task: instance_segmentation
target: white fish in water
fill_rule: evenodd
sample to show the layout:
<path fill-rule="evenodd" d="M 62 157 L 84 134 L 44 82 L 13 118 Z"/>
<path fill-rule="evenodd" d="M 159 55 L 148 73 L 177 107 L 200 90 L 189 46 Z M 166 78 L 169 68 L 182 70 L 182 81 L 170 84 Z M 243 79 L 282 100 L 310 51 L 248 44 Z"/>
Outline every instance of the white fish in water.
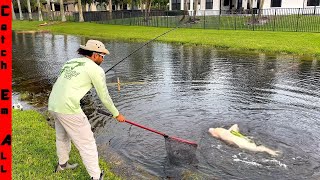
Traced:
<path fill-rule="evenodd" d="M 236 145 L 237 147 L 251 151 L 258 152 L 265 152 L 273 156 L 277 156 L 279 155 L 279 151 L 276 151 L 266 147 L 262 145 L 257 146 L 255 143 L 246 137 L 239 133 L 239 128 L 237 124 L 232 125 L 229 129 L 221 128 L 209 128 L 209 132 L 212 136 L 225 142 L 231 145 Z"/>

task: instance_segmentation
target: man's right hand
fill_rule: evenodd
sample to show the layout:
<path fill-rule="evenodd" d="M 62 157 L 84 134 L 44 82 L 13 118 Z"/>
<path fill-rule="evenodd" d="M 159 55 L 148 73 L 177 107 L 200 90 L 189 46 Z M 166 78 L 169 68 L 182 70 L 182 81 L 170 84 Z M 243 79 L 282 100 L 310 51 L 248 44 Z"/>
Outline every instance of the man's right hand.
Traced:
<path fill-rule="evenodd" d="M 120 122 L 125 122 L 125 117 L 121 114 L 120 114 L 115 118 Z"/>

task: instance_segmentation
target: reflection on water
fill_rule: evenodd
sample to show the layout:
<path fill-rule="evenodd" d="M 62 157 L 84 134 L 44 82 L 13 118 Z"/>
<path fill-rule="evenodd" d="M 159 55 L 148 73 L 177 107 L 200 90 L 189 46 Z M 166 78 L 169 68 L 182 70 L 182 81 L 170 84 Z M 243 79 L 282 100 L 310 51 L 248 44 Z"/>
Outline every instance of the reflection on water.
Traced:
<path fill-rule="evenodd" d="M 320 61 L 316 60 L 305 61 L 291 56 L 258 54 L 214 50 L 210 48 L 197 46 L 195 47 L 156 43 L 152 43 L 134 54 L 107 74 L 107 83 L 115 83 L 118 76 L 122 82 L 145 82 L 124 84 L 120 92 L 111 84 L 108 89 L 117 107 L 128 119 L 171 135 L 198 142 L 197 157 L 199 162 L 195 165 L 172 164 L 167 160 L 164 137 L 127 124 L 119 123 L 112 119 L 95 111 L 98 108 L 104 108 L 93 90 L 82 102 L 83 108 L 88 115 L 95 132 L 101 153 L 107 160 L 116 164 L 115 170 L 127 177 L 149 179 L 153 176 L 164 178 L 241 179 L 320 179 L 320 124 L 318 120 L 320 116 Z M 76 51 L 80 44 L 85 44 L 87 39 L 79 37 L 41 33 L 31 34 L 13 34 L 13 88 L 15 92 L 28 92 L 39 107 L 45 107 L 47 97 L 63 63 L 69 59 L 77 56 Z M 247 152 L 227 145 L 209 136 L 207 132 L 210 127 L 227 127 L 237 122 L 242 132 L 253 138 L 255 142 L 281 151 L 281 157 L 271 157 L 266 154 Z M 111 53 L 101 66 L 106 70 L 143 44 L 103 41 Z"/>

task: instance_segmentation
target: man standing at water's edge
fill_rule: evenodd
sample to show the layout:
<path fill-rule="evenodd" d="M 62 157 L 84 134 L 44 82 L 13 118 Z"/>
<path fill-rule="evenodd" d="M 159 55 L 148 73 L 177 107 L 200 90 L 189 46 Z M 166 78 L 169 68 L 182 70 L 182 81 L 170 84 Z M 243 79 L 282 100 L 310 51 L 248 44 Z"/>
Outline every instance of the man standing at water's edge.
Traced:
<path fill-rule="evenodd" d="M 77 164 L 68 164 L 69 154 L 71 147 L 71 139 L 79 151 L 83 162 L 92 180 L 93 179 L 103 180 L 103 173 L 100 169 L 98 161 L 98 154 L 95 139 L 88 119 L 80 107 L 80 101 L 89 90 L 94 87 L 100 99 L 105 106 L 119 122 L 124 122 L 125 118 L 116 108 L 108 92 L 104 70 L 99 65 L 103 62 L 105 54 L 110 54 L 102 42 L 95 40 L 88 40 L 86 45 L 81 45 L 77 52 L 85 57 L 72 59 L 65 63 L 61 70 L 60 75 L 54 85 L 49 98 L 48 109 L 55 119 L 56 139 L 56 143 L 57 153 L 59 161 L 56 170 L 56 172 L 68 169 L 73 169 L 77 167 Z"/>

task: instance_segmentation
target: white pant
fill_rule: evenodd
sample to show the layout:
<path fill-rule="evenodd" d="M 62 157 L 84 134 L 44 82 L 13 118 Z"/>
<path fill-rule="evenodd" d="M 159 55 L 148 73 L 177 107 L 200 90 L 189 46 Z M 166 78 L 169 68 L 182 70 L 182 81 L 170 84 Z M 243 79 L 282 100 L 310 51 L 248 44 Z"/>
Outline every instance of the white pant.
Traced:
<path fill-rule="evenodd" d="M 54 116 L 55 120 L 56 138 L 56 143 L 57 153 L 59 161 L 59 164 L 65 164 L 69 159 L 69 155 L 71 148 L 71 140 L 79 151 L 83 162 L 90 176 L 95 179 L 99 179 L 101 171 L 99 165 L 97 148 L 93 133 L 91 129 L 91 126 L 86 116 L 83 112 L 79 114 L 64 114 L 53 112 L 49 112 Z"/>

